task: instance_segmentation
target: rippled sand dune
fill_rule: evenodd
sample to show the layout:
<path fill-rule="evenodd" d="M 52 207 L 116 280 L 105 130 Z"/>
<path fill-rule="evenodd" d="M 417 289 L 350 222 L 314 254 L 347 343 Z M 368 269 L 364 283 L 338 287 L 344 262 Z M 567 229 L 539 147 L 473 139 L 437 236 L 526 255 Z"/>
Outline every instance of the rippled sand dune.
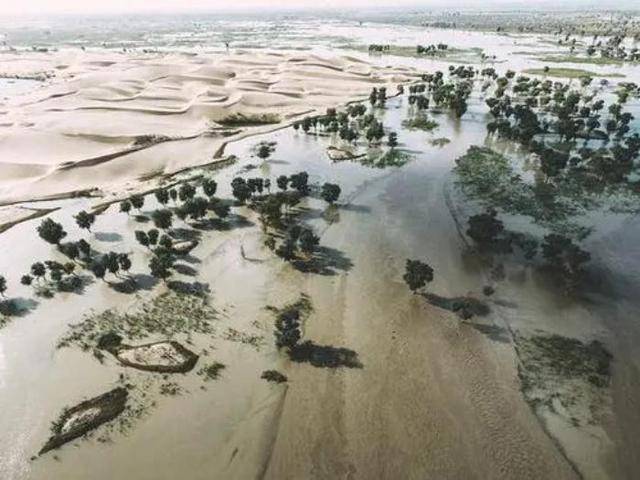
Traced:
<path fill-rule="evenodd" d="M 0 202 L 7 203 L 13 201 L 59 194 L 97 187 L 105 191 L 118 191 L 140 177 L 168 173 L 210 161 L 221 144 L 234 136 L 222 135 L 220 122 L 230 115 L 276 115 L 281 123 L 311 112 L 323 110 L 367 95 L 373 86 L 387 85 L 395 93 L 395 84 L 408 80 L 414 75 L 410 69 L 385 69 L 374 67 L 356 58 L 344 56 L 326 58 L 311 54 L 289 54 L 236 52 L 228 55 L 206 55 L 98 53 L 62 52 L 6 54 L 0 63 L 4 72 L 15 75 L 30 76 L 41 74 L 51 77 L 44 86 L 29 94 L 13 98 L 0 106 Z M 272 126 L 235 127 L 235 138 L 252 131 L 274 127 Z M 169 147 L 170 140 L 183 144 L 179 154 Z M 183 143 L 198 137 L 203 140 L 185 148 Z"/>

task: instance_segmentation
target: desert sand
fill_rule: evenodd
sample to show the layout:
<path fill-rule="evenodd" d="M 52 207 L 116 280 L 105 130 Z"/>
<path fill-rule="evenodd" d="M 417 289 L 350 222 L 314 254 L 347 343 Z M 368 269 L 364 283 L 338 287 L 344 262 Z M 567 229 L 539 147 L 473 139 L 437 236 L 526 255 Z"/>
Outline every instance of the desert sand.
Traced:
<path fill-rule="evenodd" d="M 374 86 L 386 86 L 395 93 L 395 86 L 416 76 L 409 68 L 376 68 L 354 57 L 338 56 L 327 58 L 309 53 L 292 54 L 236 52 L 222 55 L 137 54 L 63 51 L 6 53 L 0 59 L 4 74 L 25 77 L 44 75 L 49 79 L 33 93 L 13 97 L 0 105 L 0 203 L 63 195 L 70 192 L 97 189 L 92 195 L 105 195 L 141 186 L 136 180 L 174 172 L 209 162 L 224 143 L 261 131 L 271 130 L 301 116 L 365 97 Z M 258 116 L 263 114 L 275 116 L 271 125 L 253 126 L 234 125 L 227 128 L 219 123 L 233 115 Z"/>

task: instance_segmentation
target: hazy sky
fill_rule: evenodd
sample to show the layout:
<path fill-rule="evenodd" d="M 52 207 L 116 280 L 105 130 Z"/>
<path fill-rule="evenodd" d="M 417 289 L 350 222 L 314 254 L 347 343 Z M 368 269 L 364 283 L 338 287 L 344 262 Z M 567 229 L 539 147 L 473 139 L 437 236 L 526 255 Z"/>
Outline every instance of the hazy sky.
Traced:
<path fill-rule="evenodd" d="M 460 7 L 473 7 L 484 8 L 505 5 L 521 5 L 530 7 L 535 5 L 548 6 L 558 5 L 557 1 L 547 0 L 376 0 L 212 0 L 3 0 L 3 4 L 0 8 L 0 15 L 67 13 L 126 13 L 149 12 L 189 12 L 225 10 L 243 10 L 295 8 L 341 8 L 358 6 L 375 7 L 395 7 L 408 5 L 433 6 L 453 8 Z M 558 3 L 566 5 L 579 6 L 583 4 L 608 3 L 613 0 L 602 0 L 598 3 L 591 0 L 564 0 Z M 628 0 L 628 5 L 634 4 L 637 0 Z"/>

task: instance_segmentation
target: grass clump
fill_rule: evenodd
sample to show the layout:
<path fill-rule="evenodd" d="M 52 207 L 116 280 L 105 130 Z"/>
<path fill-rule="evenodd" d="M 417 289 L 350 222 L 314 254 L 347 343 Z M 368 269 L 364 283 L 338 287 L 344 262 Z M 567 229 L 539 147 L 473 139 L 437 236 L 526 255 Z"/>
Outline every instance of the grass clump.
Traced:
<path fill-rule="evenodd" d="M 573 189 L 568 181 L 556 184 L 548 183 L 529 183 L 515 172 L 509 158 L 486 147 L 471 146 L 465 155 L 457 159 L 454 171 L 457 175 L 456 183 L 468 197 L 478 201 L 490 208 L 501 209 L 508 213 L 531 217 L 535 223 L 549 228 L 554 232 L 579 237 L 585 236 L 585 228 L 575 221 L 576 217 L 593 206 L 593 198 L 583 189 Z"/>
<path fill-rule="evenodd" d="M 567 422 L 575 426 L 595 423 L 607 400 L 607 388 L 610 383 L 612 356 L 600 341 L 594 340 L 587 343 L 576 339 L 555 335 L 542 335 L 527 337 L 516 335 L 516 349 L 520 359 L 519 374 L 523 394 L 528 402 L 537 412 L 547 411 L 565 418 Z"/>
<path fill-rule="evenodd" d="M 296 302 L 287 305 L 280 309 L 273 307 L 266 308 L 276 313 L 275 330 L 274 335 L 277 348 L 291 348 L 296 345 L 302 336 L 301 329 L 301 322 L 312 312 L 312 306 L 310 298 L 303 293 Z"/>
<path fill-rule="evenodd" d="M 122 313 L 112 310 L 108 310 L 101 313 L 87 316 L 80 322 L 71 326 L 67 334 L 62 337 L 58 344 L 58 348 L 77 346 L 84 350 L 95 348 L 106 333 L 114 334 L 129 340 L 140 340 L 153 335 L 169 339 L 173 338 L 181 334 L 185 335 L 198 334 L 210 335 L 214 333 L 213 321 L 216 317 L 216 311 L 210 306 L 205 298 L 172 292 L 168 292 L 142 304 L 137 311 L 130 313 Z"/>
<path fill-rule="evenodd" d="M 220 377 L 220 372 L 226 368 L 226 365 L 219 362 L 213 362 L 204 366 L 199 370 L 198 369 L 197 375 L 202 377 L 204 381 L 216 380 Z"/>

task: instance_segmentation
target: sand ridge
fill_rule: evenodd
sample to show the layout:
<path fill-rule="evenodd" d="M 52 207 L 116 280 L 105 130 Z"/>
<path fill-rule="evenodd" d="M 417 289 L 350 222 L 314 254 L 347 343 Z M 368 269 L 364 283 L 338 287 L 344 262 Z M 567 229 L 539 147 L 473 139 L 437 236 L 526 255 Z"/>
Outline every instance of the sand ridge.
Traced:
<path fill-rule="evenodd" d="M 227 54 L 148 54 L 113 52 L 82 52 L 61 50 L 54 52 L 26 52 L 4 55 L 1 65 L 15 75 L 27 75 L 42 71 L 54 78 L 33 92 L 5 100 L 0 131 L 0 171 L 7 173 L 0 180 L 0 204 L 98 187 L 103 191 L 118 192 L 132 186 L 141 177 L 170 173 L 207 162 L 223 143 L 235 139 L 212 131 L 231 115 L 254 116 L 268 114 L 284 123 L 301 115 L 364 98 L 374 86 L 386 86 L 395 93 L 395 85 L 415 78 L 416 73 L 404 68 L 375 67 L 353 57 L 341 56 L 324 57 L 309 53 L 279 53 L 240 51 Z M 240 137 L 251 131 L 265 131 L 264 126 L 241 126 Z M 160 144 L 166 140 L 179 141 L 180 149 Z M 147 138 L 163 141 L 140 141 Z"/>

